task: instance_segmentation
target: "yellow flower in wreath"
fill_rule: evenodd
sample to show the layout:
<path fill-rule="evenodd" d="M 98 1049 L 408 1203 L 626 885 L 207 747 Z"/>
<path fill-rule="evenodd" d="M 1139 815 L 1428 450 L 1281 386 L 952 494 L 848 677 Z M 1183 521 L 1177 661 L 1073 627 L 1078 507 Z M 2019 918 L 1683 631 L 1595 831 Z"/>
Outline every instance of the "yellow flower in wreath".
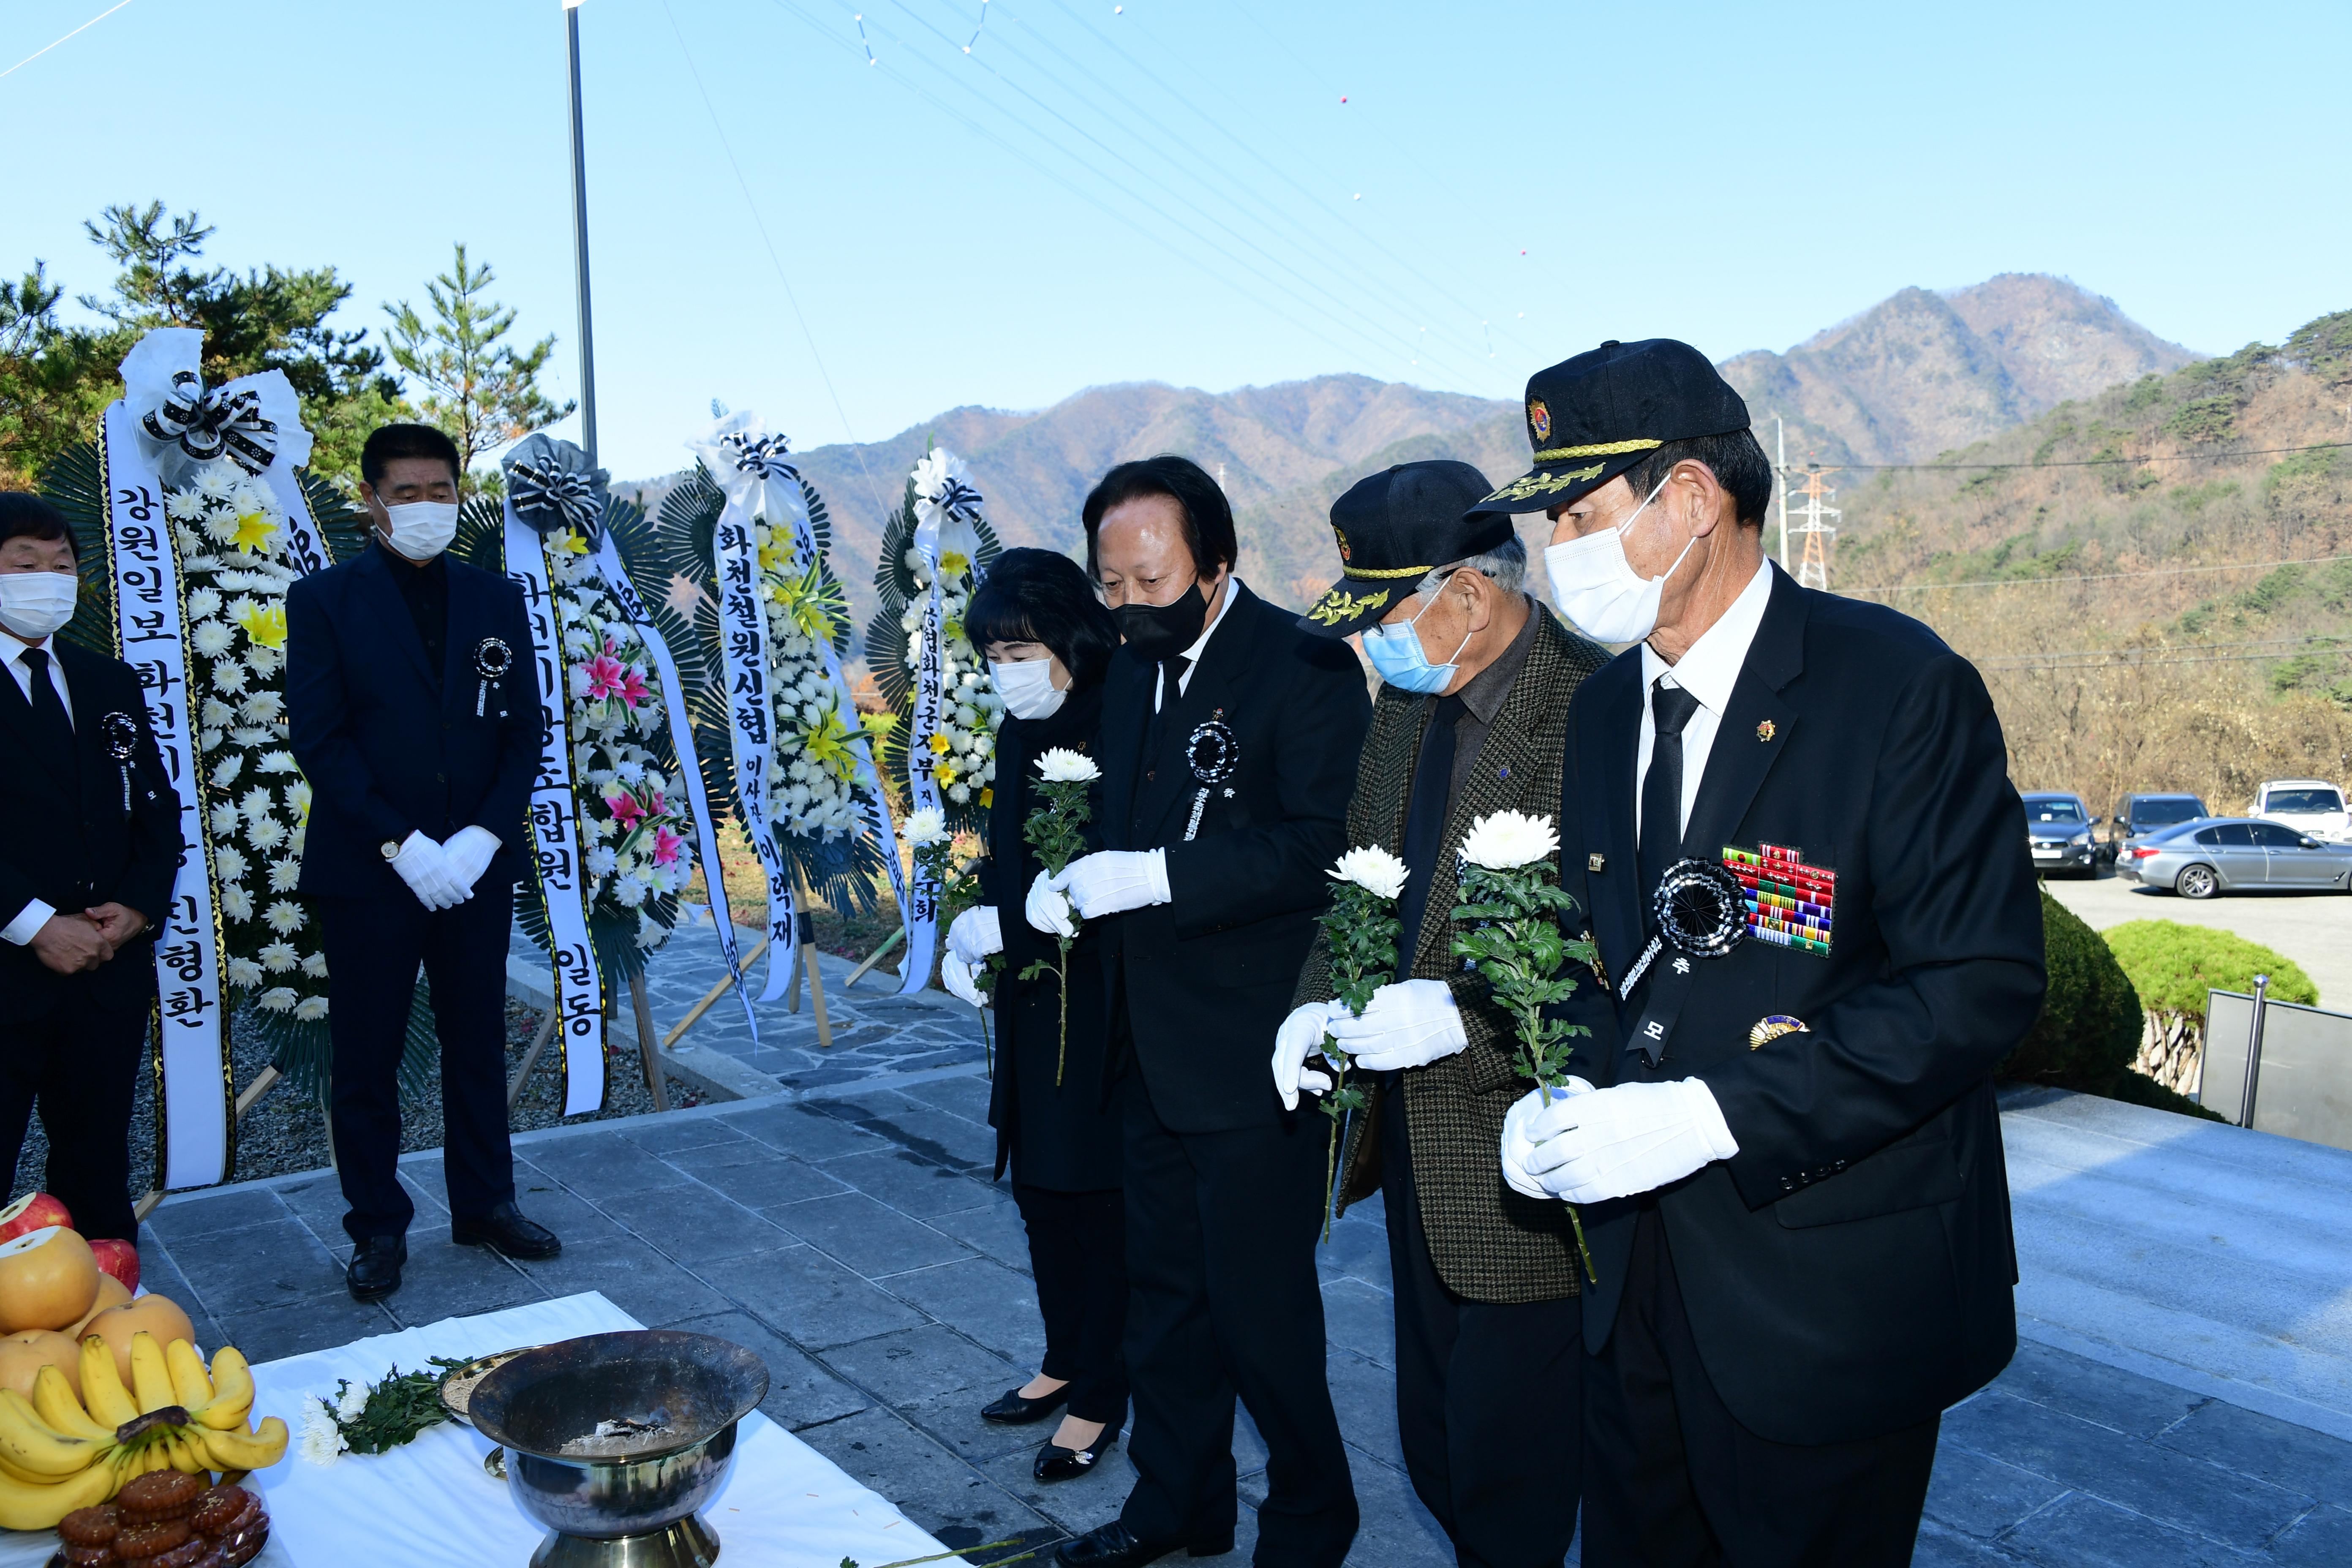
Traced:
<path fill-rule="evenodd" d="M 838 709 L 827 709 L 820 724 L 803 727 L 802 735 L 805 756 L 836 778 L 847 780 L 855 773 L 856 759 L 847 743 L 848 731 L 842 719 Z"/>
<path fill-rule="evenodd" d="M 942 553 L 940 560 L 940 568 L 943 574 L 950 577 L 960 576 L 969 571 L 971 563 L 968 558 L 959 552 L 950 551 Z"/>
<path fill-rule="evenodd" d="M 937 755 L 944 757 L 951 749 L 951 744 L 946 733 L 935 733 L 929 740 L 929 749 Z"/>
<path fill-rule="evenodd" d="M 950 785 L 955 782 L 956 775 L 952 763 L 943 760 L 934 765 L 932 771 L 935 781 L 941 785 Z"/>
<path fill-rule="evenodd" d="M 265 552 L 277 533 L 277 525 L 266 512 L 242 512 L 237 515 L 231 542 L 241 551 L 257 554 Z"/>
<path fill-rule="evenodd" d="M 273 604 L 266 606 L 257 604 L 248 604 L 238 613 L 237 623 L 253 643 L 276 650 L 283 651 L 287 638 L 286 611 L 282 604 Z"/>

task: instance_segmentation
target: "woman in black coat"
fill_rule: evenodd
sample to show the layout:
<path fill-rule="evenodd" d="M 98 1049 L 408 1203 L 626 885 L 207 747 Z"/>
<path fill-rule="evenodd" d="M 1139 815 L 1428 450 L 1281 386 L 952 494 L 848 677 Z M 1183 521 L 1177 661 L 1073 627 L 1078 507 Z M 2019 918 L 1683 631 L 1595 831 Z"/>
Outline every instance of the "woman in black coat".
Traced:
<path fill-rule="evenodd" d="M 1025 1425 L 1066 1406 L 1063 1422 L 1034 1460 L 1037 1479 L 1058 1480 L 1087 1473 L 1122 1429 L 1129 1389 L 1119 1350 L 1127 1300 L 1119 1118 L 1105 1095 L 1108 1005 L 1095 931 L 1084 931 L 1069 953 L 1066 1047 L 1054 942 L 1023 918 L 1024 897 L 1041 868 L 1022 830 L 1036 795 L 1037 759 L 1055 747 L 1093 754 L 1108 664 L 1118 642 L 1115 623 L 1081 567 L 1066 557 L 1034 548 L 1003 552 L 974 595 L 965 617 L 968 636 L 985 653 L 1008 713 L 997 738 L 994 791 L 982 880 L 986 901 L 954 921 L 943 970 L 951 991 L 974 1000 L 973 971 L 992 952 L 1003 954 L 992 988 L 999 1035 L 989 1121 L 998 1130 L 996 1175 L 1012 1167 L 1016 1199 L 1025 1224 L 1047 1347 L 1041 1373 L 982 1410 L 989 1421 Z M 1020 980 L 1020 971 L 1042 959 L 1050 968 L 1035 981 Z"/>

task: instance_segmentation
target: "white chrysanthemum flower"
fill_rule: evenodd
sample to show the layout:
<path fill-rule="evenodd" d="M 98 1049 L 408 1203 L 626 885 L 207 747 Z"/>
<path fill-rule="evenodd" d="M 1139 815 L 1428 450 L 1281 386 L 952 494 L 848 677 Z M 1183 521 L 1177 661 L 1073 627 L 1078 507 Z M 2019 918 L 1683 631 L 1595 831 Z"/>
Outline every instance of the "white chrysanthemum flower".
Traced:
<path fill-rule="evenodd" d="M 326 997 L 314 995 L 302 998 L 293 1009 L 292 1016 L 297 1021 L 311 1022 L 326 1017 L 329 1010 L 329 1003 Z"/>
<path fill-rule="evenodd" d="M 286 787 L 285 797 L 287 806 L 299 817 L 307 818 L 312 801 L 312 791 L 306 780 L 299 779 Z"/>
<path fill-rule="evenodd" d="M 249 672 L 242 663 L 232 660 L 225 660 L 214 667 L 212 673 L 212 684 L 218 692 L 230 696 L 239 695 L 247 689 L 249 682 Z"/>
<path fill-rule="evenodd" d="M 242 989 L 251 989 L 262 984 L 264 973 L 259 964 L 247 957 L 230 957 L 226 966 L 227 975 L 232 984 Z"/>
<path fill-rule="evenodd" d="M 216 698 L 209 697 L 204 700 L 199 711 L 199 723 L 208 731 L 220 731 L 236 717 L 236 710 Z"/>
<path fill-rule="evenodd" d="M 299 905 L 292 900 L 278 900 L 270 904 L 264 916 L 265 922 L 272 929 L 282 934 L 289 934 L 302 927 L 307 922 L 307 916 Z"/>
<path fill-rule="evenodd" d="M 193 489 L 178 489 L 167 495 L 165 502 L 166 517 L 176 522 L 191 522 L 201 517 L 205 510 L 204 498 Z"/>
<path fill-rule="evenodd" d="M 220 901 L 221 910 L 227 919 L 240 921 L 251 918 L 253 911 L 252 900 L 241 887 L 228 886 L 222 889 Z"/>
<path fill-rule="evenodd" d="M 245 655 L 245 662 L 256 676 L 266 679 L 282 668 L 284 658 L 282 652 L 264 646 L 255 646 L 248 648 Z"/>
<path fill-rule="evenodd" d="M 1396 900 L 1408 877 L 1408 867 L 1396 856 L 1379 847 L 1360 847 L 1345 851 L 1329 873 L 1336 879 L 1356 884 L 1384 900 Z"/>
<path fill-rule="evenodd" d="M 205 620 L 198 623 L 190 633 L 190 644 L 197 653 L 208 658 L 216 658 L 228 652 L 234 642 L 234 634 L 228 626 L 218 620 Z"/>
<path fill-rule="evenodd" d="M 265 1010 L 276 1013 L 287 1013 L 292 1011 L 299 1000 L 298 994 L 290 987 L 279 986 L 262 991 L 255 999 L 257 1005 Z"/>
<path fill-rule="evenodd" d="M 958 783 L 949 786 L 947 793 L 950 799 L 953 804 L 961 805 L 968 804 L 971 797 L 971 791 L 965 784 Z"/>
<path fill-rule="evenodd" d="M 328 974 L 327 963 L 322 952 L 308 954 L 303 958 L 300 966 L 301 972 L 307 976 L 319 979 L 326 978 Z"/>
<path fill-rule="evenodd" d="M 265 689 L 249 694 L 240 707 L 241 716 L 248 722 L 265 724 L 278 720 L 285 712 L 285 702 L 281 694 L 272 689 Z"/>
<path fill-rule="evenodd" d="M 271 863 L 268 873 L 268 884 L 271 891 L 289 892 L 295 890 L 299 883 L 301 868 L 298 859 L 283 858 Z"/>
<path fill-rule="evenodd" d="M 241 814 L 234 803 L 223 802 L 212 805 L 209 814 L 209 823 L 212 833 L 216 837 L 227 837 L 236 833 L 242 823 Z"/>
<path fill-rule="evenodd" d="M 276 817 L 266 817 L 249 826 L 246 836 L 247 841 L 257 849 L 265 851 L 275 850 L 287 841 L 287 829 Z"/>
<path fill-rule="evenodd" d="M 299 962 L 299 955 L 290 943 L 281 940 L 267 944 L 259 951 L 258 959 L 264 968 L 273 973 L 284 973 L 295 968 Z"/>
<path fill-rule="evenodd" d="M 1065 748 L 1051 748 L 1038 759 L 1038 772 L 1047 782 L 1094 782 L 1101 776 L 1094 761 L 1086 754 Z"/>
<path fill-rule="evenodd" d="M 201 729 L 198 736 L 199 751 L 208 752 L 218 749 L 226 739 L 226 731 L 217 728 Z"/>
<path fill-rule="evenodd" d="M 612 889 L 614 900 L 625 907 L 635 908 L 643 903 L 649 890 L 648 883 L 642 873 L 632 872 L 614 879 Z"/>
<path fill-rule="evenodd" d="M 245 792 L 238 804 L 240 809 L 248 820 L 258 822 L 270 815 L 275 804 L 275 797 L 267 786 L 257 784 Z"/>
<path fill-rule="evenodd" d="M 192 489 L 205 500 L 215 500 L 232 496 L 237 486 L 239 472 L 227 459 L 216 458 L 206 463 L 195 471 L 192 479 Z"/>
<path fill-rule="evenodd" d="M 214 770 L 211 781 L 215 788 L 225 788 L 234 784 L 243 770 L 244 759 L 243 753 L 232 752 L 222 761 Z"/>
<path fill-rule="evenodd" d="M 902 830 L 902 837 L 910 847 L 919 848 L 950 838 L 951 835 L 947 828 L 943 813 L 934 808 L 925 808 L 917 811 L 910 816 Z"/>
<path fill-rule="evenodd" d="M 307 1462 L 321 1466 L 330 1465 L 348 1448 L 348 1444 L 337 1424 L 334 1411 L 322 1400 L 311 1395 L 303 1401 L 299 1452 Z"/>
<path fill-rule="evenodd" d="M 586 858 L 587 866 L 592 875 L 601 878 L 613 874 L 616 862 L 615 852 L 608 846 L 599 845 L 588 850 Z"/>
<path fill-rule="evenodd" d="M 221 605 L 221 595 L 210 586 L 202 586 L 195 589 L 189 595 L 186 606 L 187 618 L 193 622 L 202 622 L 215 615 Z"/>
<path fill-rule="evenodd" d="M 299 772 L 298 765 L 289 751 L 276 750 L 266 753 L 257 763 L 257 772 L 266 774 L 285 774 Z"/>
<path fill-rule="evenodd" d="M 632 760 L 621 762 L 614 770 L 614 774 L 620 782 L 633 785 L 644 779 L 645 768 L 642 763 Z"/>
<path fill-rule="evenodd" d="M 249 868 L 246 857 L 236 847 L 222 846 L 215 849 L 214 856 L 215 869 L 219 879 L 226 883 L 240 883 Z"/>
<path fill-rule="evenodd" d="M 260 747 L 275 738 L 271 729 L 261 726 L 236 726 L 228 731 L 228 738 L 234 741 L 238 746 L 249 749 Z"/>
<path fill-rule="evenodd" d="M 1550 816 L 1531 816 L 1513 810 L 1502 810 L 1477 819 L 1461 845 L 1461 857 L 1469 863 L 1491 870 L 1517 869 L 1558 854 L 1559 837 Z"/>

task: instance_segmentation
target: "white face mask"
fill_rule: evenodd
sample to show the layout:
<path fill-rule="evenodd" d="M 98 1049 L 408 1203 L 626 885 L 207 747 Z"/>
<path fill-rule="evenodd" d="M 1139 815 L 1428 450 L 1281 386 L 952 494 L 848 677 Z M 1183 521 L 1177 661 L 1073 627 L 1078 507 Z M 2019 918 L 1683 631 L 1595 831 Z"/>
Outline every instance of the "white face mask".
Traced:
<path fill-rule="evenodd" d="M 991 676 L 1009 714 L 1020 720 L 1041 720 L 1057 711 L 1066 699 L 1067 692 L 1053 685 L 1051 658 L 1008 663 L 990 662 Z"/>
<path fill-rule="evenodd" d="M 390 524 L 390 546 L 410 561 L 423 564 L 444 552 L 453 541 L 460 509 L 458 504 L 425 501 L 385 506 Z"/>
<path fill-rule="evenodd" d="M 1655 579 L 1643 579 L 1634 573 L 1623 550 L 1622 534 L 1646 510 L 1668 481 L 1662 479 L 1633 514 L 1616 527 L 1547 547 L 1544 558 L 1554 604 L 1561 615 L 1587 636 L 1601 643 L 1626 644 L 1645 640 L 1657 626 L 1664 584 L 1680 566 L 1696 539 L 1690 540 L 1665 574 Z"/>
<path fill-rule="evenodd" d="M 79 581 L 75 574 L 44 571 L 0 574 L 0 625 L 22 638 L 37 642 L 62 629 L 73 616 Z"/>

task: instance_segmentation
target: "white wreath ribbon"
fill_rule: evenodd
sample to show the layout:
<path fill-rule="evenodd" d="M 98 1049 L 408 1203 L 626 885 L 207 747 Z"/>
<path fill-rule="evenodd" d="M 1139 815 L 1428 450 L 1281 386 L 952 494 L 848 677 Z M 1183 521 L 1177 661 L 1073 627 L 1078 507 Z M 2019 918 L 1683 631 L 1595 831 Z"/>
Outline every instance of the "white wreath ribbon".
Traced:
<path fill-rule="evenodd" d="M 976 560 L 979 540 L 974 522 L 982 496 L 962 480 L 961 461 L 941 447 L 919 461 L 912 477 L 916 491 L 915 548 L 928 578 L 929 587 L 919 631 L 908 745 L 908 771 L 911 809 L 942 812 L 939 787 L 932 772 L 930 739 L 940 731 L 945 703 L 941 555 L 952 550 Z M 926 985 L 937 953 L 939 912 L 944 890 L 939 878 L 918 865 L 908 894 L 908 961 L 901 994 L 911 994 Z"/>

